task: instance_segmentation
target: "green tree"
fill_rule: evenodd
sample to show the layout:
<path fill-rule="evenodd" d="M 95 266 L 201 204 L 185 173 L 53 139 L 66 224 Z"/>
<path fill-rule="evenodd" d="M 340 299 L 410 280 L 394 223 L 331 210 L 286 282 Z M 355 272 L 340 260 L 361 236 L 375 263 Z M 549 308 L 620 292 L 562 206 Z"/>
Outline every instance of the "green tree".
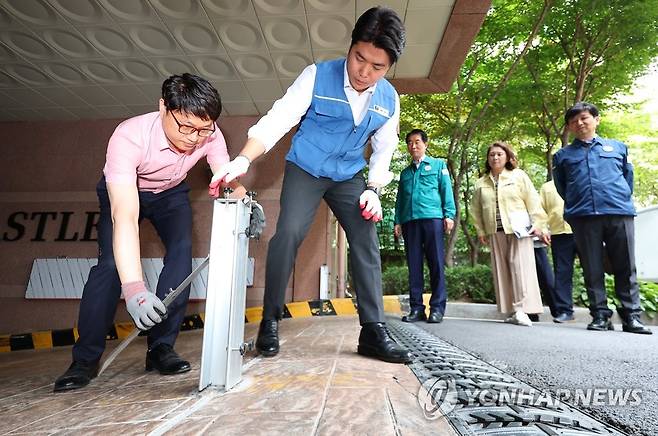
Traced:
<path fill-rule="evenodd" d="M 518 87 L 508 86 L 507 91 L 518 96 L 522 94 L 529 107 L 525 109 L 543 142 L 537 142 L 537 151 L 545 156 L 547 179 L 551 179 L 551 157 L 556 145 L 562 146 L 568 144 L 568 132 L 564 129 L 563 115 L 568 107 L 578 101 L 591 101 L 604 109 L 617 105 L 616 96 L 628 93 L 636 79 L 645 72 L 658 53 L 658 0 L 562 0 L 556 1 L 533 47 L 524 59 L 525 69 L 519 69 Z"/>
<path fill-rule="evenodd" d="M 446 255 L 446 264 L 451 265 L 455 247 L 467 245 L 471 264 L 477 262 L 480 248 L 470 228 L 469 204 L 474 182 L 480 174 L 486 146 L 498 138 L 511 143 L 518 153 L 521 165 L 537 183 L 551 177 L 551 157 L 556 146 L 565 144 L 568 140 L 562 119 L 565 110 L 576 101 L 588 99 L 607 111 L 619 105 L 617 96 L 628 91 L 638 76 L 646 71 L 649 64 L 658 54 L 658 0 L 555 0 L 530 3 L 519 0 L 494 0 L 492 7 L 452 89 L 446 94 L 402 96 L 401 134 L 417 127 L 425 130 L 430 137 L 430 155 L 446 158 L 454 185 L 454 193 L 458 209 L 457 224 L 462 233 L 454 232 L 449 239 Z M 649 164 L 636 164 L 636 186 L 640 192 L 655 193 L 656 167 Z M 632 155 L 650 163 L 655 136 L 648 133 Z M 396 159 L 402 160 L 402 167 L 409 161 L 402 145 Z M 650 194 L 642 201 L 656 201 Z M 467 243 L 457 244 L 458 236 Z"/>
<path fill-rule="evenodd" d="M 445 94 L 403 96 L 402 100 L 401 121 L 401 132 L 404 134 L 413 128 L 423 128 L 431 138 L 429 154 L 436 156 L 445 156 L 452 180 L 457 212 L 455 223 L 457 228 L 461 227 L 470 248 L 472 265 L 476 262 L 478 242 L 467 229 L 470 216 L 468 208 L 473 181 L 478 172 L 477 162 L 482 154 L 483 139 L 491 137 L 491 133 L 500 130 L 494 123 L 497 117 L 492 116 L 498 98 L 533 43 L 554 0 L 546 0 L 530 5 L 517 0 L 500 0 L 492 7 L 451 91 Z M 459 235 L 456 230 L 449 236 L 446 252 L 446 265 L 452 265 L 454 249 Z"/>
<path fill-rule="evenodd" d="M 599 131 L 603 136 L 617 138 L 628 145 L 630 159 L 634 166 L 634 198 L 639 208 L 658 204 L 658 113 L 650 111 L 650 107 L 643 102 L 620 105 L 616 110 L 603 114 Z"/>

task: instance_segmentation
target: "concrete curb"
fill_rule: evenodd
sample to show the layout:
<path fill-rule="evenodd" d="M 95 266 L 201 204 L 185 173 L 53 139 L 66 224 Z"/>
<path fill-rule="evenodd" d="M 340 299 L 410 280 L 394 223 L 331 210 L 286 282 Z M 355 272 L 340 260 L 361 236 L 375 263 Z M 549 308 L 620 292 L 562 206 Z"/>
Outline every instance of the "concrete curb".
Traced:
<path fill-rule="evenodd" d="M 21 350 L 48 349 L 55 347 L 73 345 L 78 337 L 77 328 L 58 330 L 49 330 L 18 334 L 0 335 L 0 353 Z M 339 299 L 316 300 L 286 303 L 284 311 L 284 318 L 299 318 L 321 316 L 357 315 L 357 303 L 355 298 L 342 298 Z M 447 302 L 445 317 L 475 319 L 498 320 L 505 320 L 505 315 L 498 312 L 496 304 Z M 400 315 L 409 312 L 409 295 L 384 295 L 383 300 L 385 313 Z M 107 340 L 122 339 L 129 335 L 135 327 L 131 322 L 114 323 L 106 337 Z M 181 326 L 181 331 L 200 329 L 204 327 L 204 313 L 186 315 Z M 257 323 L 262 319 L 262 307 L 252 307 L 245 310 L 245 323 Z M 588 324 L 591 320 L 588 309 L 578 307 L 574 309 L 574 322 Z M 544 306 L 544 313 L 540 315 L 540 322 L 552 322 L 552 317 L 548 308 Z M 644 313 L 641 320 L 647 325 L 658 325 L 658 318 L 650 319 Z M 612 318 L 613 323 L 620 324 L 621 320 L 615 312 Z M 428 308 L 430 294 L 423 294 L 425 304 Z"/>

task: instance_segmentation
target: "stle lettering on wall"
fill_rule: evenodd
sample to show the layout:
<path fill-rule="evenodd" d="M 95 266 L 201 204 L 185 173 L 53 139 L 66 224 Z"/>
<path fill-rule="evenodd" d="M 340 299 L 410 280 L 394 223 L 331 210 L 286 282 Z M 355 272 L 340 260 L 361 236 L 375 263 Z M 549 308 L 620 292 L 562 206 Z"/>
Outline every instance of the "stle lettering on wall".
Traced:
<path fill-rule="evenodd" d="M 72 211 L 56 212 L 56 211 L 34 212 L 18 211 L 10 214 L 6 220 L 2 230 L 2 241 L 11 242 L 20 241 L 27 237 L 32 242 L 44 242 L 48 241 L 63 242 L 80 241 L 84 242 L 97 240 L 97 227 L 99 215 L 99 211 L 85 211 L 84 226 L 78 229 L 71 228 L 71 219 L 76 213 Z M 46 234 L 55 236 L 47 240 Z"/>

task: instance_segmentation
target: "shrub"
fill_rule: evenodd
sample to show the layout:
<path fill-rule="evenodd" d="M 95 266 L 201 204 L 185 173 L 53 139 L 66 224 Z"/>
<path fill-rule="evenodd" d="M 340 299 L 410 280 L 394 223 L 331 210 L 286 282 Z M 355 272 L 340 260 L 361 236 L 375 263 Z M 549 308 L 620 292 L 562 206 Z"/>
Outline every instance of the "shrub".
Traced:
<path fill-rule="evenodd" d="M 495 303 L 495 295 L 491 268 L 487 265 L 477 265 L 473 267 L 467 266 L 458 266 L 450 268 L 446 268 L 446 282 L 449 298 L 453 300 L 457 300 L 465 297 L 473 302 L 480 303 Z"/>
<path fill-rule="evenodd" d="M 649 318 L 653 319 L 658 311 L 658 283 L 644 282 L 640 282 L 640 293 L 641 305 L 643 310 Z"/>
<path fill-rule="evenodd" d="M 465 266 L 445 267 L 446 283 L 448 297 L 450 301 L 465 299 L 475 302 L 486 303 L 495 303 L 495 298 L 491 270 L 488 265 L 477 265 L 473 267 Z M 382 276 L 383 290 L 385 295 L 394 295 L 405 294 L 409 293 L 408 270 L 407 265 L 387 265 L 384 270 Z M 430 281 L 428 268 L 424 267 L 424 274 L 425 292 L 429 292 Z"/>
<path fill-rule="evenodd" d="M 449 301 L 466 300 L 478 303 L 495 303 L 495 296 L 491 268 L 487 265 L 476 265 L 475 267 L 465 266 L 445 267 L 447 293 Z M 391 295 L 408 294 L 409 290 L 407 265 L 384 265 L 382 277 L 384 295 Z M 640 297 L 642 309 L 648 317 L 654 318 L 658 311 L 658 283 L 640 282 Z M 573 301 L 576 306 L 589 307 L 588 298 L 580 265 L 577 261 L 574 268 L 573 285 Z M 608 300 L 608 305 L 613 308 L 619 307 L 620 303 L 614 291 L 614 277 L 606 274 L 605 281 Z M 430 281 L 428 269 L 425 265 L 424 272 L 425 292 L 429 292 Z"/>
<path fill-rule="evenodd" d="M 408 273 L 408 269 L 406 265 L 392 265 L 388 266 L 385 266 L 382 273 L 382 279 L 383 295 L 397 295 L 404 294 L 409 292 Z"/>
<path fill-rule="evenodd" d="M 644 282 L 639 282 L 640 292 L 640 301 L 642 309 L 649 318 L 655 318 L 658 307 L 658 283 Z M 574 304 L 583 307 L 589 307 L 589 302 L 587 292 L 585 287 L 582 269 L 577 261 L 574 266 L 573 287 L 572 293 Z M 608 306 L 614 310 L 618 307 L 620 307 L 620 303 L 614 289 L 614 276 L 605 274 L 605 285 L 606 289 Z"/>

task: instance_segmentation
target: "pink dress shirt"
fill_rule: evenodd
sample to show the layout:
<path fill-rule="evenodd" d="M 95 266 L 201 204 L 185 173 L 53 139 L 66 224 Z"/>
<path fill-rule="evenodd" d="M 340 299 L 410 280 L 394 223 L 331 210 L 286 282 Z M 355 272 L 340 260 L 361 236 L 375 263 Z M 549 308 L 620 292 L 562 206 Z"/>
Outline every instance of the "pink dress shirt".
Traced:
<path fill-rule="evenodd" d="M 153 112 L 131 118 L 118 125 L 109 141 L 103 172 L 107 183 L 129 184 L 137 183 L 138 190 L 158 193 L 174 187 L 184 180 L 188 171 L 205 155 L 209 166 L 217 166 L 229 161 L 229 157 L 225 140 L 219 128 L 190 154 L 182 153 L 171 148 L 165 136 L 159 112 Z"/>

